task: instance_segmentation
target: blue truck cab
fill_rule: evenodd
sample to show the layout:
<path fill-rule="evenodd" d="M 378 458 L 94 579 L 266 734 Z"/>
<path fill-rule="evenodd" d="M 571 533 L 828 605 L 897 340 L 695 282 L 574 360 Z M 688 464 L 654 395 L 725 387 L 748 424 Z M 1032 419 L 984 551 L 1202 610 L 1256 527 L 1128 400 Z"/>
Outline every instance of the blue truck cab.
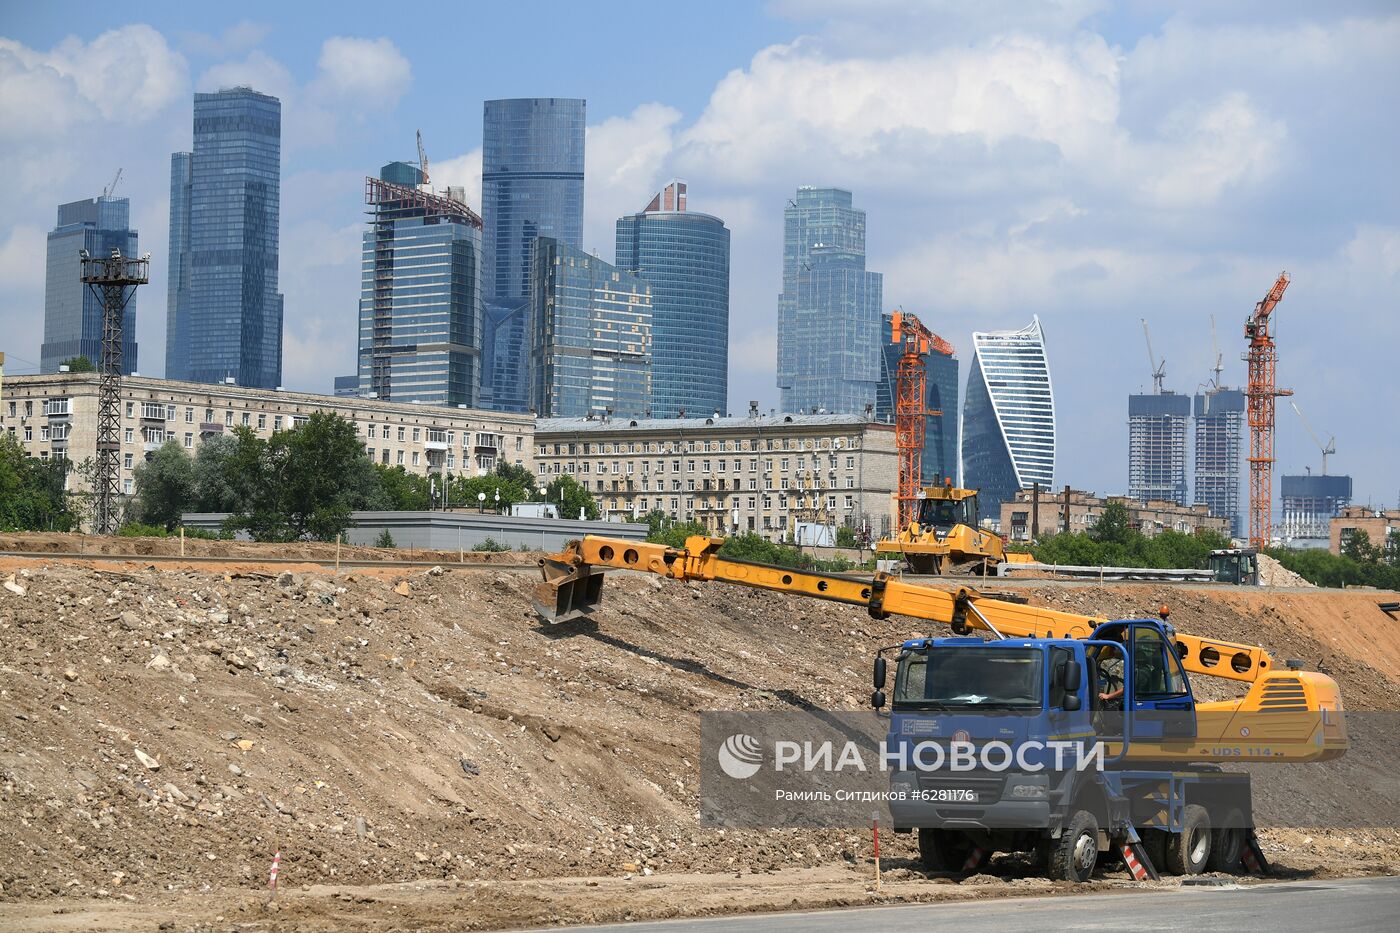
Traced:
<path fill-rule="evenodd" d="M 884 754 L 891 772 L 890 806 L 895 832 L 918 832 L 920 856 L 929 871 L 960 871 L 999 851 L 1033 851 L 1048 877 L 1087 881 L 1103 853 L 1137 840 L 1157 869 L 1186 874 L 1208 869 L 1233 870 L 1242 854 L 1251 813 L 1248 775 L 1224 772 L 1214 765 L 1156 764 L 1142 757 L 1150 743 L 1195 736 L 1195 702 L 1189 681 L 1175 653 L 1172 628 L 1163 620 L 1135 619 L 1104 623 L 1087 639 L 952 637 L 908 640 L 898 645 Z M 876 659 L 874 706 L 882 709 L 888 661 Z"/>

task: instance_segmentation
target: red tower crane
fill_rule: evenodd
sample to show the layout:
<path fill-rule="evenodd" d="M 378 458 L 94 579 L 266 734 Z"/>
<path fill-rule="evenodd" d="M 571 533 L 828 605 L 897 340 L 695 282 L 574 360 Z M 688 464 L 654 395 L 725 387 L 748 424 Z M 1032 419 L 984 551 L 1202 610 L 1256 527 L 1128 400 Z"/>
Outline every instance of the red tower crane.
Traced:
<path fill-rule="evenodd" d="M 1292 390 L 1276 388 L 1276 348 L 1270 329 L 1271 314 L 1281 300 L 1290 280 L 1287 271 L 1281 273 L 1271 289 L 1255 307 L 1245 324 L 1245 335 L 1249 342 L 1249 348 L 1244 358 L 1248 365 L 1247 409 L 1250 432 L 1250 503 L 1249 536 L 1251 546 L 1260 548 L 1270 546 L 1272 530 L 1272 472 L 1274 460 L 1274 433 L 1277 397 L 1292 395 Z"/>
<path fill-rule="evenodd" d="M 897 494 L 899 527 L 904 528 L 913 520 L 922 486 L 922 461 L 927 417 L 943 415 L 941 410 L 928 410 L 926 406 L 927 392 L 926 358 L 930 348 L 951 357 L 955 351 L 947 341 L 928 330 L 916 316 L 895 310 L 892 315 L 892 343 L 902 347 L 896 375 L 895 412 L 896 442 L 898 457 L 898 490 Z"/>

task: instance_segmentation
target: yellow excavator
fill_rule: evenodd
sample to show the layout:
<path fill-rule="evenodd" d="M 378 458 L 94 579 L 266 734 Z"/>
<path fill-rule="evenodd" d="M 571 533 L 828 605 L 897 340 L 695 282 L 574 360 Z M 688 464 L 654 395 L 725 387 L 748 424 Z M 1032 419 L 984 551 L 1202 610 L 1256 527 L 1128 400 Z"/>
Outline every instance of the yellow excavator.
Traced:
<path fill-rule="evenodd" d="M 1341 692 L 1331 676 L 1277 661 L 1261 647 L 1178 633 L 1164 606 L 1159 619 L 1112 620 L 1034 607 L 1014 597 L 985 595 L 969 587 L 939 590 L 880 572 L 868 577 L 793 569 L 721 557 L 722 538 L 692 536 L 682 548 L 591 535 L 540 561 L 544 580 L 535 593 L 535 612 L 547 624 L 587 619 L 599 604 L 606 569 L 632 570 L 680 580 L 729 583 L 863 607 L 877 620 L 897 615 L 949 625 L 956 638 L 909 638 L 876 654 L 871 705 L 878 711 L 886 707 L 887 653 L 893 653 L 896 667 L 886 747 L 937 745 L 944 750 L 999 745 L 1009 735 L 1025 741 L 1093 738 L 1102 755 L 1098 769 L 1075 766 L 1046 773 L 947 774 L 898 769 L 890 780 L 905 802 L 889 804 L 896 832 L 918 831 L 921 856 L 931 870 L 957 870 L 973 852 L 1030 851 L 1038 854 L 1051 877 L 1086 881 L 1101 851 L 1131 849 L 1130 864 L 1162 865 L 1179 874 L 1266 864 L 1254 836 L 1249 774 L 1223 771 L 1216 762 L 1297 763 L 1326 761 L 1344 755 L 1348 747 Z M 1189 678 L 1203 676 L 1237 682 L 1246 692 L 1235 699 L 1197 702 Z"/>
<path fill-rule="evenodd" d="M 911 573 L 926 575 L 984 575 L 995 572 L 998 565 L 1009 562 L 1032 562 L 1032 555 L 1007 552 L 1000 537 L 979 527 L 977 491 L 953 486 L 950 477 L 943 486 L 925 487 L 917 504 L 914 520 L 892 538 L 882 538 L 876 545 L 876 556 L 903 559 Z"/>

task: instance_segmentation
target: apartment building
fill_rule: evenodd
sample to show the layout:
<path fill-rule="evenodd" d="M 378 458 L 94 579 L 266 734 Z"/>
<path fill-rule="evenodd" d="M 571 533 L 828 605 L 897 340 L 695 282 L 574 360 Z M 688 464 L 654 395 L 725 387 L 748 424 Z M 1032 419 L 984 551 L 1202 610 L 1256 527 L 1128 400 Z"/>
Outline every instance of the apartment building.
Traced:
<path fill-rule="evenodd" d="M 1094 493 L 1077 490 L 1055 492 L 1041 488 L 1037 507 L 1033 490 L 1025 489 L 1016 492 L 1011 500 L 1000 504 L 1000 518 L 1003 535 L 1013 542 L 1031 541 L 1037 528 L 1041 538 L 1066 530 L 1077 533 L 1090 530 L 1110 502 L 1118 502 L 1127 508 L 1130 525 L 1148 537 L 1170 530 L 1188 534 L 1208 530 L 1229 536 L 1230 519 L 1212 514 L 1206 505 L 1185 506 L 1169 500 L 1152 500 L 1142 502 L 1131 496 L 1098 497 Z"/>
<path fill-rule="evenodd" d="M 596 496 L 605 518 L 639 518 L 657 509 L 681 521 L 699 521 L 715 534 L 754 532 L 776 541 L 792 534 L 799 523 L 867 529 L 875 538 L 890 531 L 898 465 L 893 426 L 859 415 L 760 413 L 754 404 L 746 417 L 662 418 L 643 419 L 595 418 L 543 419 L 536 423 L 534 461 L 541 485 L 561 475 L 571 476 Z"/>
<path fill-rule="evenodd" d="M 355 423 L 371 460 L 386 465 L 398 465 L 413 473 L 486 474 L 503 461 L 534 469 L 533 419 L 529 415 L 378 401 L 371 399 L 255 389 L 228 384 L 208 384 L 132 376 L 122 379 L 120 489 L 128 494 L 134 490 L 133 469 L 149 454 L 173 438 L 193 455 L 200 443 L 243 426 L 264 437 L 300 425 L 315 411 L 333 412 Z M 6 380 L 0 404 L 0 428 L 15 437 L 32 457 L 61 457 L 78 464 L 96 456 L 98 391 L 97 373 L 64 373 L 14 376 Z M 85 490 L 85 481 L 76 472 L 69 475 L 70 490 Z"/>

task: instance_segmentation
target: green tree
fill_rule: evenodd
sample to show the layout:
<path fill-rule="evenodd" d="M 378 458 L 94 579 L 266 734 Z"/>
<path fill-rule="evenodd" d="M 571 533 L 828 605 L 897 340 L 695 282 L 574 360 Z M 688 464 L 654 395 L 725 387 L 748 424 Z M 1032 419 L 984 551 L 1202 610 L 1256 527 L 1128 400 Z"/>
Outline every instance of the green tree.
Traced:
<path fill-rule="evenodd" d="M 256 479 L 252 494 L 233 519 L 259 541 L 331 540 L 351 526 L 350 513 L 360 504 L 356 497 L 363 492 L 347 488 L 342 479 L 356 469 L 356 461 L 365 458 L 354 424 L 331 412 L 313 412 L 306 422 L 290 430 L 276 433 L 265 444 L 252 472 Z M 239 428 L 240 441 L 245 429 Z"/>
<path fill-rule="evenodd" d="M 391 533 L 388 529 L 383 529 L 376 540 L 375 546 L 379 548 L 395 548 L 396 545 Z"/>
<path fill-rule="evenodd" d="M 430 508 L 431 504 L 430 482 L 427 476 L 408 473 L 403 466 L 390 466 L 378 464 L 373 467 L 386 501 L 383 508 L 396 511 L 421 511 Z"/>
<path fill-rule="evenodd" d="M 1135 529 L 1131 527 L 1128 511 L 1125 504 L 1120 501 L 1108 501 L 1099 517 L 1088 533 L 1094 542 L 1127 545 Z"/>
<path fill-rule="evenodd" d="M 19 442 L 7 432 L 0 432 L 0 530 L 70 530 L 78 523 L 64 490 L 69 463 L 65 460 L 27 457 Z"/>
<path fill-rule="evenodd" d="M 1341 544 L 1341 555 L 1358 563 L 1366 564 L 1371 563 L 1379 563 L 1382 555 L 1382 549 L 1372 544 L 1368 532 L 1359 529 L 1352 532 Z"/>
<path fill-rule="evenodd" d="M 547 485 L 545 492 L 545 500 L 560 505 L 560 518 L 571 519 L 579 518 L 581 511 L 587 519 L 597 519 L 600 514 L 599 508 L 591 493 L 570 476 L 562 474 Z"/>
<path fill-rule="evenodd" d="M 202 443 L 197 450 L 192 468 L 194 511 L 232 514 L 244 511 L 252 499 L 258 479 L 259 464 L 267 443 L 248 429 L 239 427 L 230 435 L 218 435 Z"/>
<path fill-rule="evenodd" d="M 70 372 L 75 373 L 90 373 L 95 371 L 95 366 L 89 357 L 85 355 L 78 355 L 64 360 L 60 365 L 68 367 Z"/>
<path fill-rule="evenodd" d="M 494 473 L 504 479 L 510 481 L 523 490 L 529 495 L 533 495 L 536 488 L 536 478 L 534 474 L 522 465 L 513 464 L 500 460 Z"/>
<path fill-rule="evenodd" d="M 136 497 L 133 513 L 138 522 L 161 526 L 167 531 L 172 530 L 179 524 L 182 513 L 191 509 L 194 501 L 194 462 L 176 440 L 169 440 L 150 455 L 150 459 L 138 465 L 133 473 Z"/>
<path fill-rule="evenodd" d="M 844 548 L 854 548 L 858 547 L 860 543 L 855 530 L 845 525 L 837 526 L 836 535 L 836 546 Z"/>

